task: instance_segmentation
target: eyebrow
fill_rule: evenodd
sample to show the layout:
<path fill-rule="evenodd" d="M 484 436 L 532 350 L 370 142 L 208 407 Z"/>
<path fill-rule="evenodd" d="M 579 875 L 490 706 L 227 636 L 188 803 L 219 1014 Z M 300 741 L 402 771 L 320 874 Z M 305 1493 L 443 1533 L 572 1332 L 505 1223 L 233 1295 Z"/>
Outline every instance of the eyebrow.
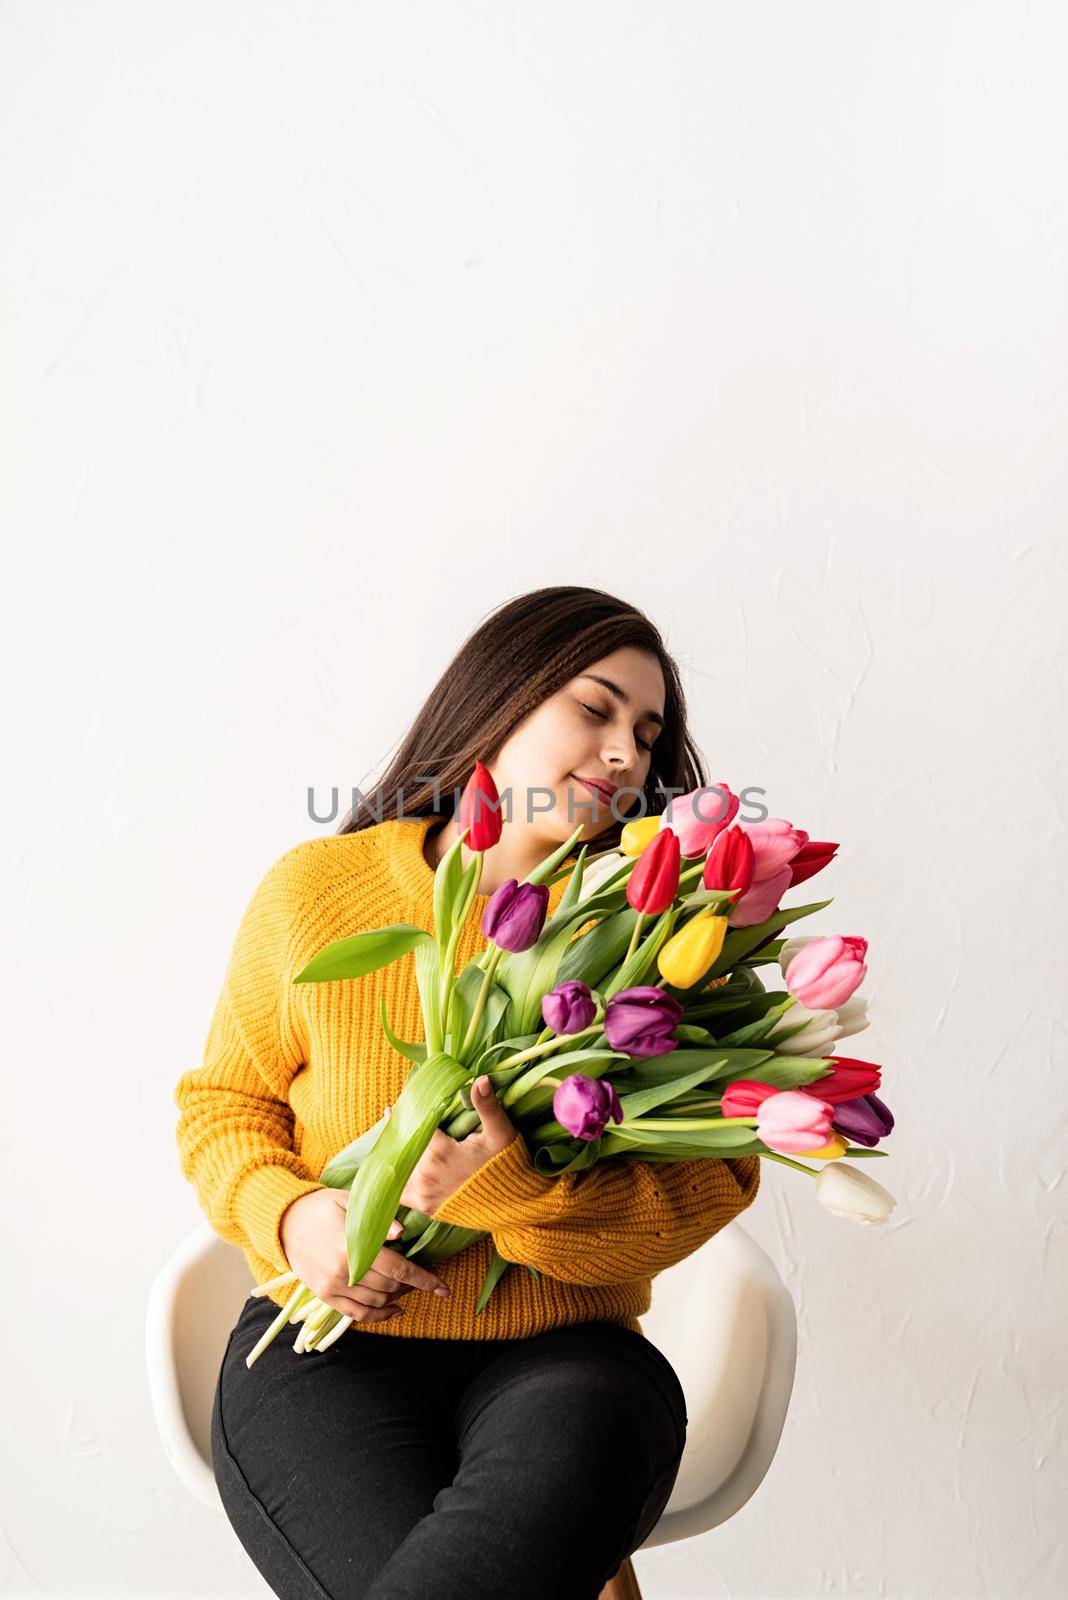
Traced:
<path fill-rule="evenodd" d="M 590 673 L 581 673 L 579 677 L 588 679 L 599 684 L 609 691 L 615 698 L 625 705 L 630 705 L 630 699 L 621 687 L 605 677 Z M 666 726 L 664 717 L 660 713 L 650 710 L 644 714 L 645 719 L 652 721 L 662 728 Z"/>

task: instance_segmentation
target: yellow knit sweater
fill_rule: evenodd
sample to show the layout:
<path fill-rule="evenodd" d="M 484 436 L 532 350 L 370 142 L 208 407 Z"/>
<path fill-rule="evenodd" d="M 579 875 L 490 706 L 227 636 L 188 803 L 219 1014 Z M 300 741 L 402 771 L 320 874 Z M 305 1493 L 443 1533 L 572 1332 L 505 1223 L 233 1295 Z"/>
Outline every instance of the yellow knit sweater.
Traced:
<path fill-rule="evenodd" d="M 242 1248 L 257 1283 L 289 1270 L 278 1231 L 287 1204 L 321 1186 L 316 1179 L 329 1159 L 378 1120 L 400 1092 L 409 1064 L 388 1045 L 379 1022 L 381 1001 L 400 1038 L 423 1038 L 413 954 L 361 979 L 295 985 L 290 980 L 324 945 L 355 932 L 404 921 L 432 930 L 434 873 L 422 850 L 431 819 L 385 821 L 355 834 L 312 838 L 291 848 L 268 869 L 242 919 L 208 1036 L 202 1066 L 183 1075 L 174 1090 L 180 1163 L 216 1233 Z M 352 1332 L 385 1336 L 484 1339 L 525 1337 L 558 1326 L 603 1318 L 641 1332 L 638 1317 L 651 1306 L 651 1277 L 688 1255 L 753 1202 L 760 1182 L 759 1156 L 652 1163 L 630 1158 L 551 1178 L 537 1172 L 521 1134 L 462 1183 L 433 1214 L 442 1221 L 492 1233 L 432 1268 L 452 1289 L 448 1299 L 417 1291 L 400 1298 L 403 1314 L 390 1320 L 353 1324 Z M 485 947 L 479 926 L 489 895 L 477 895 L 457 951 L 458 974 Z M 492 1253 L 492 1240 L 511 1265 L 478 1317 L 474 1310 Z M 549 912 L 555 911 L 567 879 L 550 889 Z M 283 1289 L 271 1292 L 278 1305 L 287 1297 Z"/>

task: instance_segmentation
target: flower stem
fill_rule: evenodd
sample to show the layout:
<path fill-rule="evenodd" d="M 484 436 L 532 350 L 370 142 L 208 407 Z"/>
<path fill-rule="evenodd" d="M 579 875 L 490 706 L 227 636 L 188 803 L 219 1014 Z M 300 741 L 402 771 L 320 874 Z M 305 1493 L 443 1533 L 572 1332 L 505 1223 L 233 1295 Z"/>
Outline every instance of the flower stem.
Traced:
<path fill-rule="evenodd" d="M 813 1178 L 818 1177 L 818 1172 L 779 1153 L 764 1150 L 760 1152 L 761 1158 L 780 1162 Z"/>
<path fill-rule="evenodd" d="M 678 1117 L 660 1118 L 640 1117 L 625 1119 L 619 1124 L 612 1127 L 608 1130 L 614 1132 L 629 1128 L 682 1131 L 708 1131 L 730 1126 L 757 1126 L 757 1117 L 745 1117 L 705 1119 L 686 1119 Z"/>
<path fill-rule="evenodd" d="M 293 1312 L 300 1309 L 308 1299 L 313 1297 L 312 1290 L 299 1283 L 276 1319 L 265 1332 L 246 1358 L 246 1366 L 250 1368 L 266 1348 L 270 1345 L 290 1319 Z"/>
<path fill-rule="evenodd" d="M 638 910 L 629 945 L 624 959 L 624 963 L 628 960 L 634 952 L 639 942 L 642 928 L 645 919 L 646 913 Z"/>
<path fill-rule="evenodd" d="M 499 946 L 491 945 L 492 953 L 485 969 L 482 983 L 466 1035 L 455 1058 L 462 1063 L 473 1043 L 484 1008 L 496 967 L 504 952 Z"/>

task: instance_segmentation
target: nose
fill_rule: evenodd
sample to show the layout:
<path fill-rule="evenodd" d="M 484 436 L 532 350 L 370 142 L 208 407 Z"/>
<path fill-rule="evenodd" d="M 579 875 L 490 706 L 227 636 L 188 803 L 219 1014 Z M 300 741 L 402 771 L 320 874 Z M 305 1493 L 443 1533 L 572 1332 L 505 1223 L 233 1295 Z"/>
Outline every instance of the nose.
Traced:
<path fill-rule="evenodd" d="M 602 758 L 615 777 L 620 777 L 639 764 L 641 752 L 633 734 L 628 736 L 613 729 L 606 734 L 602 750 Z"/>

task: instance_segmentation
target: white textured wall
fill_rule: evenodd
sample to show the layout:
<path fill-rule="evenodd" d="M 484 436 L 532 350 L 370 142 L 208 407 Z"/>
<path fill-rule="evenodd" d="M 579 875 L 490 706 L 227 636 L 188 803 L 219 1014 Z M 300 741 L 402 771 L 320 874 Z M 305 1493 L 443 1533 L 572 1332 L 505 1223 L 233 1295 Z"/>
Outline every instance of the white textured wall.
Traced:
<path fill-rule="evenodd" d="M 200 1053 L 239 914 L 270 861 L 316 828 L 305 812 L 306 785 L 361 782 L 388 751 L 462 635 L 502 598 L 549 581 L 602 582 L 646 606 L 679 652 L 713 778 L 766 787 L 773 810 L 844 846 L 818 888 L 838 896 L 819 927 L 869 936 L 875 1023 L 856 1053 L 880 1059 L 899 1126 L 879 1175 L 901 1198 L 892 1226 L 865 1232 L 821 1213 L 798 1175 L 770 1165 L 749 1225 L 785 1273 L 800 1310 L 798 1386 L 778 1457 L 755 1500 L 708 1538 L 637 1558 L 646 1598 L 1055 1596 L 1068 1586 L 1053 1513 L 1064 1488 L 1065 1023 L 1056 987 L 1065 865 L 1066 154 L 1066 14 L 1059 4 L 810 3 L 274 4 L 3 1 L 0 17 L 6 748 L 5 1130 L 6 1376 L 0 1586 L 7 1595 L 257 1595 L 264 1588 L 225 1524 L 188 1500 L 161 1454 L 146 1401 L 141 1312 L 153 1271 L 200 1213 L 177 1168 L 170 1090 Z"/>

